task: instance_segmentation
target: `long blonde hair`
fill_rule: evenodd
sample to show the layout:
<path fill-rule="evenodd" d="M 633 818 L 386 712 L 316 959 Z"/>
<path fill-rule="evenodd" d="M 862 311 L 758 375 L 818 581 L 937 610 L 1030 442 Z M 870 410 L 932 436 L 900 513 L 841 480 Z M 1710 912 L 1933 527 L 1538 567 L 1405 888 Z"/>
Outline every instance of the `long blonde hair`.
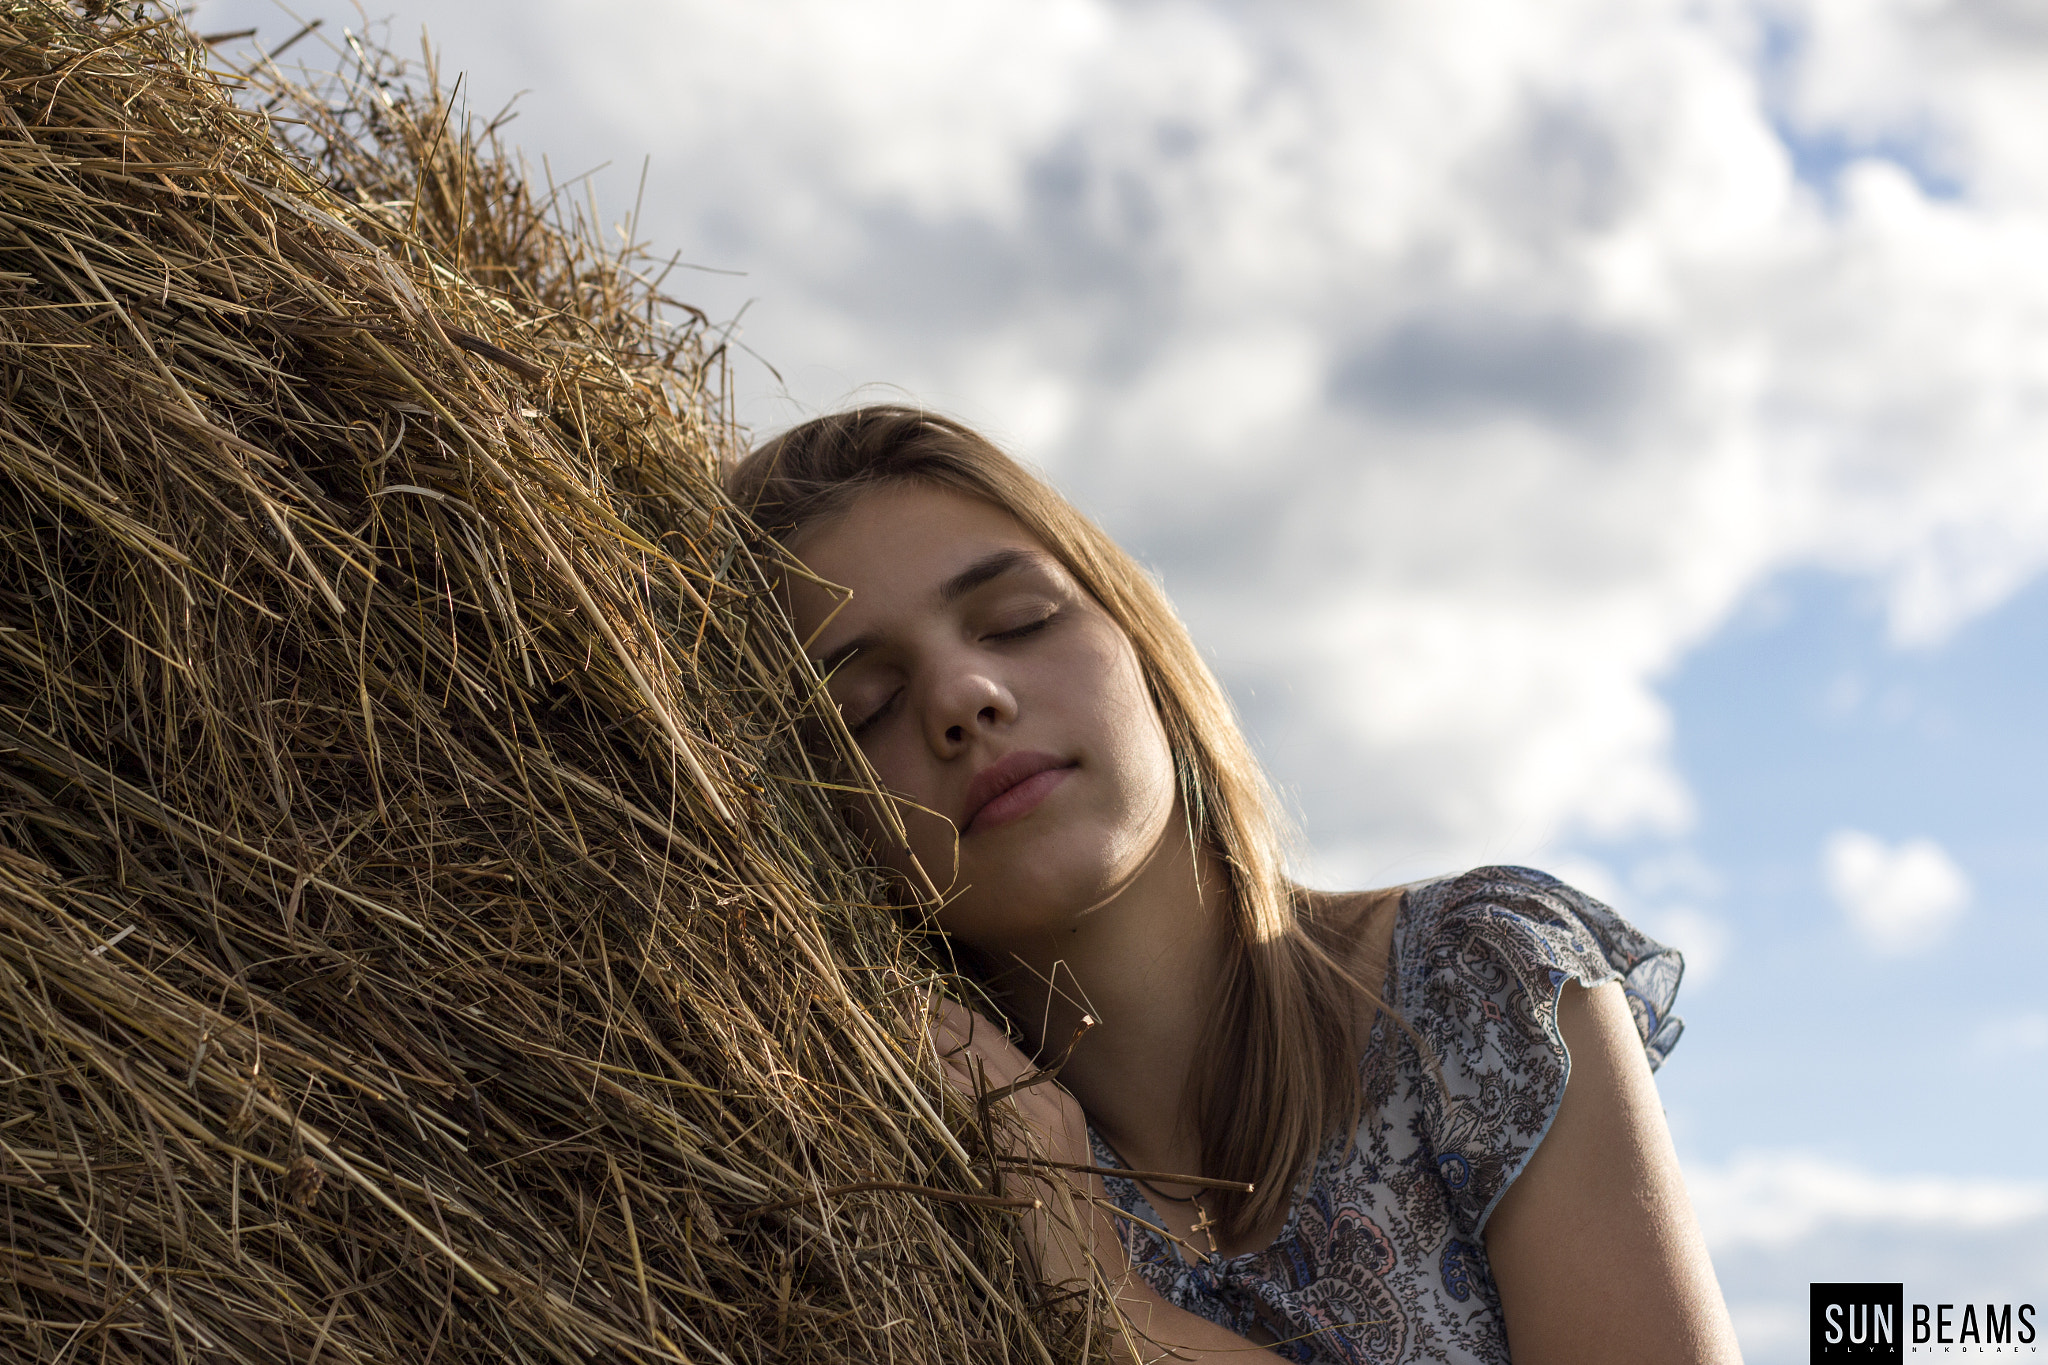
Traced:
<path fill-rule="evenodd" d="M 1284 1210 L 1296 1179 L 1327 1136 L 1359 1118 L 1360 991 L 1372 994 L 1348 969 L 1349 945 L 1335 942 L 1304 912 L 1304 895 L 1285 878 L 1271 791 L 1237 723 L 1230 703 L 1159 587 L 1132 558 L 1047 484 L 963 424 L 906 406 L 860 407 L 806 422 L 761 445 L 727 473 L 727 490 L 762 530 L 780 540 L 843 510 L 866 489 L 901 481 L 941 487 L 985 501 L 1011 514 L 1049 550 L 1120 626 L 1134 647 L 1167 736 L 1194 837 L 1217 854 L 1229 877 L 1229 943 L 1217 1001 L 1199 1055 L 1214 1062 L 1191 1078 L 1182 1113 L 1199 1135 L 1204 1175 L 1252 1182 L 1254 1194 L 1223 1194 L 1211 1210 L 1231 1236 L 1246 1235 Z"/>

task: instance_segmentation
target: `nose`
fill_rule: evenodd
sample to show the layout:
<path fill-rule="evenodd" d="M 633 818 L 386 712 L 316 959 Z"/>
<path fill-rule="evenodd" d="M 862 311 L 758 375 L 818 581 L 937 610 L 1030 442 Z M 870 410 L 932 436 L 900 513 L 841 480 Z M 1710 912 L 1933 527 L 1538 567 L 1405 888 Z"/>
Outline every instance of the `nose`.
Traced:
<path fill-rule="evenodd" d="M 1007 688 L 984 668 L 961 661 L 946 669 L 934 682 L 931 706 L 927 714 L 928 736 L 935 753 L 948 759 L 969 745 L 976 734 L 999 728 L 1016 718 L 1015 700 Z"/>

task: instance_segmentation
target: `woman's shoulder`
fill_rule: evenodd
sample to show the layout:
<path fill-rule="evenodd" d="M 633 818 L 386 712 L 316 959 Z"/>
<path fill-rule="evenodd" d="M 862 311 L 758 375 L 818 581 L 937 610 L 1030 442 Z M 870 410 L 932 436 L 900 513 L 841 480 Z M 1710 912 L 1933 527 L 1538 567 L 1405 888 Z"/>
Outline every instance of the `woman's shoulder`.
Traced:
<path fill-rule="evenodd" d="M 1683 1024 L 1670 1013 L 1683 971 L 1682 955 L 1644 934 L 1603 902 L 1544 872 L 1524 867 L 1489 866 L 1401 887 L 1388 950 L 1394 959 L 1389 976 L 1412 1024 L 1422 1014 L 1460 1014 L 1489 998 L 1503 1005 L 1513 996 L 1549 1030 L 1557 994 L 1568 980 L 1591 987 L 1618 980 L 1626 994 L 1652 1066 L 1660 1064 L 1678 1038 Z"/>
<path fill-rule="evenodd" d="M 1402 1025 L 1398 1067 L 1409 1079 L 1398 1091 L 1416 1106 L 1411 1128 L 1423 1144 L 1423 1158 L 1437 1170 L 1453 1221 L 1470 1234 L 1482 1233 L 1493 1208 L 1526 1164 L 1557 1112 L 1572 1068 L 1558 1018 L 1563 990 L 1571 981 L 1590 987 L 1619 982 L 1651 1068 L 1661 1064 L 1683 1027 L 1671 1011 L 1683 965 L 1677 953 L 1647 937 L 1601 901 L 1545 873 L 1522 867 L 1490 866 L 1402 887 L 1390 945 L 1392 1004 Z"/>

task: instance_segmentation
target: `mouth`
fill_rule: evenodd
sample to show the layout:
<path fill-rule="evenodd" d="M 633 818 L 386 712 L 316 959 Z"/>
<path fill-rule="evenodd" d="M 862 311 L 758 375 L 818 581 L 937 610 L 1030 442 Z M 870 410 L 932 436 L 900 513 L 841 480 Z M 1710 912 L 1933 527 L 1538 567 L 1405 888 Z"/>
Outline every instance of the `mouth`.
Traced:
<path fill-rule="evenodd" d="M 961 826 L 963 835 L 982 832 L 1011 822 L 1032 812 L 1045 797 L 1077 769 L 1075 763 L 1041 751 L 1021 751 L 1004 756 L 977 772 L 969 783 L 965 804 L 966 817 Z"/>

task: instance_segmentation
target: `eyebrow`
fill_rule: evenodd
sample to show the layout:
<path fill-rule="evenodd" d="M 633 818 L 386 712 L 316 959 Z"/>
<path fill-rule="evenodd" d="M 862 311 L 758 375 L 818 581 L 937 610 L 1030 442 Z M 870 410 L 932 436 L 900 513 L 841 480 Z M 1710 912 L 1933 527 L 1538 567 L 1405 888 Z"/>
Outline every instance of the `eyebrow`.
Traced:
<path fill-rule="evenodd" d="M 816 669 L 821 678 L 829 680 L 834 671 L 856 654 L 873 646 L 877 641 L 877 637 L 871 634 L 864 634 L 847 642 L 817 662 Z"/>
<path fill-rule="evenodd" d="M 1015 570 L 1033 566 L 1041 557 L 1041 552 L 1012 548 L 993 552 L 976 561 L 944 584 L 938 595 L 943 602 L 953 602 L 991 581 Z"/>
<path fill-rule="evenodd" d="M 1034 566 L 1044 557 L 1042 552 L 1016 548 L 994 551 L 975 561 L 941 585 L 937 595 L 942 602 L 954 602 L 986 584 L 1012 572 Z M 878 637 L 868 632 L 846 642 L 821 659 L 816 666 L 821 677 L 829 678 L 833 671 L 857 654 L 877 643 Z"/>

